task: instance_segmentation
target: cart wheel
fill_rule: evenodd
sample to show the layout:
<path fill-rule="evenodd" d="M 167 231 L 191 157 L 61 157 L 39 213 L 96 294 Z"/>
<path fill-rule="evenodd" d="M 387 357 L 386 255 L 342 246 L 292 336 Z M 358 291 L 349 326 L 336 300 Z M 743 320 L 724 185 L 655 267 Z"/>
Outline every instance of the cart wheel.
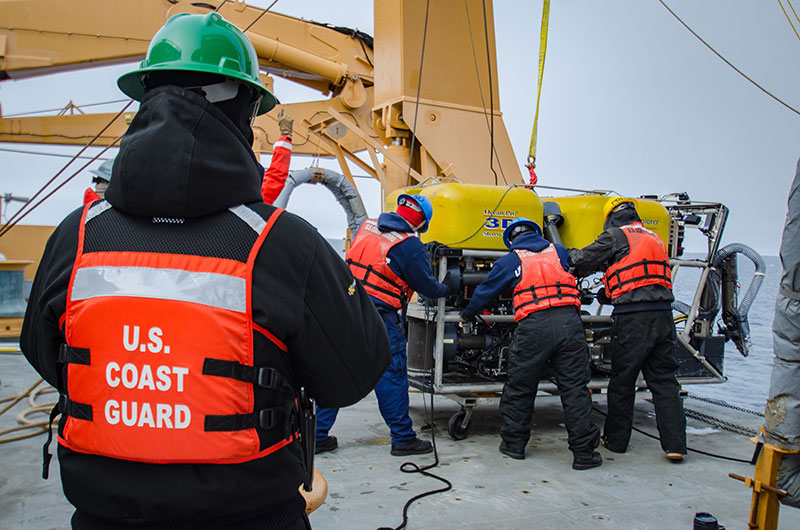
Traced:
<path fill-rule="evenodd" d="M 459 441 L 466 438 L 471 425 L 471 419 L 465 428 L 461 427 L 467 411 L 462 410 L 451 416 L 448 422 L 448 433 L 453 440 Z"/>

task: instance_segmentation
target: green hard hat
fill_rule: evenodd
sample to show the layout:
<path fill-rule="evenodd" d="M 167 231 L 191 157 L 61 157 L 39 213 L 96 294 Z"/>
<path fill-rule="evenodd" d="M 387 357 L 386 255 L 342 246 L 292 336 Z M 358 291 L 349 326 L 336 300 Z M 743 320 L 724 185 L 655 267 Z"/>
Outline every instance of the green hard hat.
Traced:
<path fill-rule="evenodd" d="M 253 45 L 240 29 L 226 20 L 219 13 L 214 12 L 204 15 L 183 13 L 172 16 L 154 36 L 150 43 L 145 60 L 140 63 L 139 69 L 122 75 L 118 80 L 118 86 L 124 94 L 139 102 L 144 94 L 143 74 L 156 71 L 187 71 L 217 74 L 249 84 L 262 96 L 257 114 L 266 113 L 276 105 L 276 98 L 260 82 L 258 59 Z"/>

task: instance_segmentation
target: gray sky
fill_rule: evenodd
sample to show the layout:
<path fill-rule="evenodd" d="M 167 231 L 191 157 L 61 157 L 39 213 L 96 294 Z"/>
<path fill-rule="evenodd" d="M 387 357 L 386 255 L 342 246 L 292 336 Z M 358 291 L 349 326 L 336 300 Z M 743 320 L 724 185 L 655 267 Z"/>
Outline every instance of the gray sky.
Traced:
<path fill-rule="evenodd" d="M 555 0 L 551 6 L 549 43 L 540 111 L 537 170 L 540 184 L 589 189 L 611 189 L 628 196 L 686 191 L 693 199 L 723 202 L 732 210 L 723 243 L 742 242 L 769 256 L 778 252 L 788 192 L 800 151 L 800 117 L 772 99 L 727 66 L 675 20 L 657 0 Z M 758 83 L 799 111 L 800 43 L 776 1 L 728 0 L 666 0 L 667 4 L 721 54 Z M 525 163 L 535 108 L 541 1 L 494 1 L 501 108 L 519 163 Z M 0 82 L 0 100 L 4 115 L 61 107 L 71 100 L 77 105 L 122 99 L 115 78 L 132 68 L 131 64 L 18 81 Z M 273 11 L 359 29 L 374 35 L 371 2 L 363 0 L 315 1 L 280 0 Z M 68 160 L 0 151 L 0 192 L 31 196 Z M 321 186 L 303 186 L 293 196 L 288 209 L 307 218 L 327 237 L 342 237 L 346 226 L 345 217 L 331 194 Z M 91 176 L 81 174 L 24 221 L 30 224 L 55 224 L 79 204 Z M 276 93 L 284 103 L 320 98 L 287 82 L 276 82 Z M 378 183 L 362 178 L 357 182 L 371 216 L 380 212 Z M 0 148 L 75 153 L 79 148 L 0 144 Z M 293 170 L 308 166 L 312 160 L 295 156 Z M 91 110 L 112 112 L 122 107 L 118 104 Z M 250 0 L 249 4 L 264 7 L 272 1 Z M 700 239 L 689 243 L 700 251 Z M 799 10 L 800 0 L 790 0 Z"/>

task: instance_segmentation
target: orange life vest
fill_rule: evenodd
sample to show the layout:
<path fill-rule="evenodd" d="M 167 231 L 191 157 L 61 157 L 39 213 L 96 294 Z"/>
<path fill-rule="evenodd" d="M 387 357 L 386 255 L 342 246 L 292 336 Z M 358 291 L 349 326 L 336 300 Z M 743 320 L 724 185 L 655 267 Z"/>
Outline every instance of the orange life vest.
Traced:
<path fill-rule="evenodd" d="M 413 291 L 404 280 L 391 270 L 387 263 L 387 254 L 392 247 L 413 236 L 407 233 L 393 231 L 389 232 L 383 232 L 378 229 L 377 220 L 369 219 L 363 223 L 346 255 L 346 260 L 354 277 L 362 283 L 367 293 L 397 309 L 401 308 L 408 298 L 413 295 Z"/>
<path fill-rule="evenodd" d="M 515 321 L 518 322 L 533 312 L 554 307 L 573 305 L 580 308 L 581 304 L 575 277 L 563 268 L 554 245 L 550 244 L 547 248 L 537 252 L 521 249 L 514 250 L 521 262 L 521 277 L 514 291 Z"/>
<path fill-rule="evenodd" d="M 276 210 L 268 220 L 243 205 L 230 209 L 259 234 L 246 262 L 201 256 L 150 252 L 84 252 L 87 222 L 111 207 L 106 201 L 85 207 L 79 235 L 78 249 L 68 291 L 64 329 L 66 344 L 62 346 L 59 361 L 66 366 L 65 391 L 58 403 L 65 421 L 58 442 L 75 451 L 127 460 L 157 463 L 238 463 L 262 457 L 292 442 L 297 436 L 295 427 L 283 421 L 293 415 L 294 392 L 286 380 L 274 368 L 254 365 L 253 332 L 261 332 L 284 352 L 287 346 L 252 321 L 251 297 L 253 265 L 258 251 L 282 210 Z M 282 393 L 281 407 L 255 410 L 254 384 Z M 257 429 L 269 429 L 282 428 L 266 447 L 261 447 Z"/>
<path fill-rule="evenodd" d="M 671 289 L 671 267 L 664 243 L 656 234 L 643 227 L 641 223 L 634 223 L 620 228 L 628 240 L 630 251 L 624 258 L 608 267 L 603 279 L 606 294 L 613 300 L 624 294 L 637 288 L 649 285 L 661 285 Z"/>

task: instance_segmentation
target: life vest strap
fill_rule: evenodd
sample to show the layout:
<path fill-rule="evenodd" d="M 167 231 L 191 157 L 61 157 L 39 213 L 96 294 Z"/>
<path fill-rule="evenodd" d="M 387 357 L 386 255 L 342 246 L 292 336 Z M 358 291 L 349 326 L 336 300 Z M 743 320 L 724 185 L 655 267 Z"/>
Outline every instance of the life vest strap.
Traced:
<path fill-rule="evenodd" d="M 566 289 L 568 291 L 574 291 L 578 293 L 577 287 L 571 285 L 558 282 L 559 283 L 547 285 L 534 286 L 516 291 L 513 296 L 520 296 L 524 293 L 531 292 L 534 301 L 555 298 L 572 297 L 579 298 L 578 295 L 568 292 L 563 292 L 562 289 Z M 537 296 L 536 291 L 539 290 L 546 289 L 549 288 L 555 288 L 559 291 L 556 295 Z"/>
<path fill-rule="evenodd" d="M 235 361 L 231 361 L 209 358 L 205 358 L 202 371 L 203 375 L 207 375 L 231 378 L 240 381 L 250 383 L 271 390 L 293 389 L 286 379 L 276 370 L 270 367 L 256 367 L 245 365 Z"/>
<path fill-rule="evenodd" d="M 244 414 L 220 415 L 206 415 L 204 423 L 204 430 L 210 432 L 235 431 L 251 429 L 256 428 L 264 430 L 273 429 L 280 426 L 284 426 L 288 428 L 291 419 L 293 415 L 287 415 L 284 409 L 279 407 L 273 407 L 259 410 L 252 413 Z"/>
<path fill-rule="evenodd" d="M 349 265 L 364 269 L 366 270 L 365 276 L 359 280 L 363 283 L 362 284 L 383 293 L 396 298 L 404 303 L 406 297 L 405 294 L 404 288 L 387 276 L 374 269 L 372 265 L 366 265 L 356 262 L 351 259 L 347 259 L 346 262 Z M 399 293 L 385 289 L 368 281 L 370 274 L 373 274 L 397 289 Z"/>
<path fill-rule="evenodd" d="M 93 421 L 93 413 L 92 406 L 89 404 L 80 403 L 72 400 L 65 394 L 61 394 L 59 400 L 58 405 L 60 412 L 64 417 L 68 416 L 76 419 L 88 421 Z"/>
<path fill-rule="evenodd" d="M 607 281 L 610 291 L 614 291 L 623 287 L 624 285 L 642 280 L 655 278 L 669 281 L 671 280 L 666 271 L 671 268 L 670 263 L 659 260 L 651 260 L 643 259 L 643 260 L 618 269 L 608 276 Z M 644 274 L 625 280 L 621 279 L 621 273 L 637 267 L 644 267 Z M 652 272 L 648 272 L 648 265 L 653 266 L 662 267 L 662 273 Z M 612 279 L 616 279 L 616 284 L 612 285 Z"/>
<path fill-rule="evenodd" d="M 70 364 L 90 365 L 90 350 L 87 348 L 79 348 L 70 346 L 66 344 L 60 344 L 57 362 L 63 364 L 72 363 Z"/>

